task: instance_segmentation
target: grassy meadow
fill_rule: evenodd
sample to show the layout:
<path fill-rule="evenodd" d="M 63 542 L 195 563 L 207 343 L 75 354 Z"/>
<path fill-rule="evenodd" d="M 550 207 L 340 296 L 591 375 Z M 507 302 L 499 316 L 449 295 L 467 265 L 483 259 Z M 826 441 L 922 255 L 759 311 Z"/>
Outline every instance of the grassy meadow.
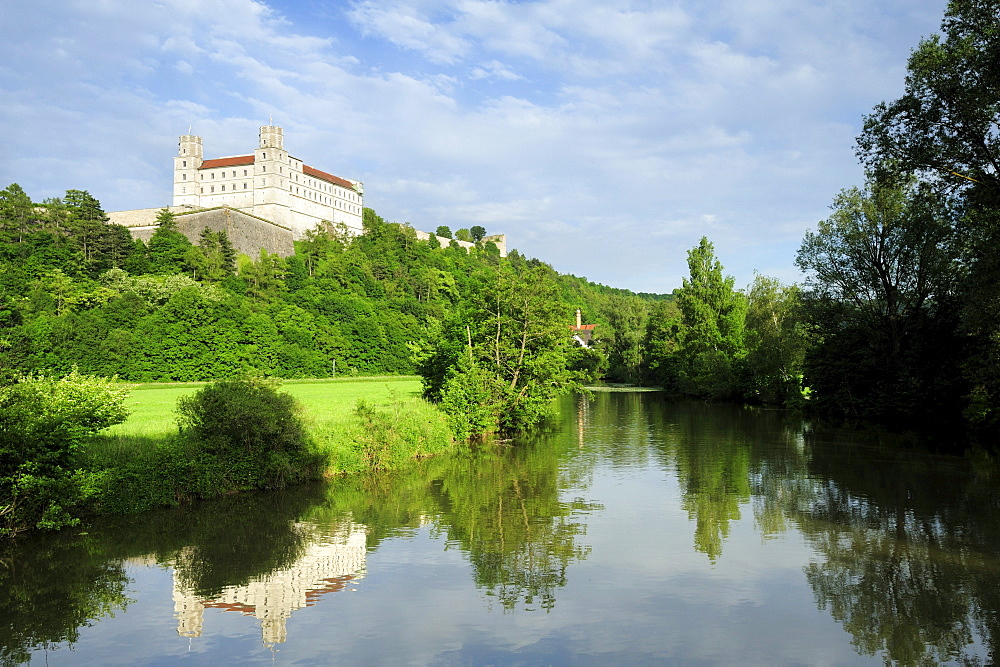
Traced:
<path fill-rule="evenodd" d="M 339 421 L 345 421 L 352 415 L 359 400 L 378 405 L 397 400 L 406 400 L 420 397 L 421 383 L 419 376 L 383 376 L 376 377 L 286 380 L 279 389 L 294 396 L 304 407 L 306 421 L 314 426 L 328 426 Z M 177 432 L 175 409 L 179 397 L 192 394 L 205 383 L 152 383 L 134 385 L 127 403 L 131 414 L 126 422 L 109 428 L 103 433 L 114 438 L 161 438 Z"/>
<path fill-rule="evenodd" d="M 406 460 L 442 453 L 455 444 L 444 414 L 421 398 L 421 382 L 419 376 L 379 376 L 285 381 L 278 389 L 295 397 L 303 407 L 303 422 L 310 436 L 311 448 L 325 459 L 325 474 L 353 473 L 399 466 Z M 196 393 L 206 383 L 151 383 L 132 385 L 126 404 L 131 412 L 126 422 L 106 429 L 91 440 L 81 453 L 81 464 L 88 469 L 145 468 L 147 478 L 179 434 L 176 410 L 178 398 Z M 365 406 L 358 412 L 359 403 Z"/>

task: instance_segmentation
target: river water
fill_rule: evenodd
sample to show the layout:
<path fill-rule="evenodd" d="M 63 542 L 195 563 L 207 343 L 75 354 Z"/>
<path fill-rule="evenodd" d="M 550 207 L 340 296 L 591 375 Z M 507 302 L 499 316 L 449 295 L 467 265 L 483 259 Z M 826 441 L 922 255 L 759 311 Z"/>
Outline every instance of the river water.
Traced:
<path fill-rule="evenodd" d="M 105 520 L 73 530 L 19 540 L 0 560 L 0 662 L 52 664 L 241 664 L 246 662 L 384 664 L 628 664 L 640 663 L 767 664 L 991 663 L 1000 650 L 1000 475 L 986 463 L 879 445 L 851 433 L 822 429 L 779 411 L 671 402 L 656 393 L 603 392 L 564 400 L 560 420 L 549 432 L 522 441 L 429 460 L 390 476 L 349 478 L 279 493 L 236 496 L 183 508 Z"/>

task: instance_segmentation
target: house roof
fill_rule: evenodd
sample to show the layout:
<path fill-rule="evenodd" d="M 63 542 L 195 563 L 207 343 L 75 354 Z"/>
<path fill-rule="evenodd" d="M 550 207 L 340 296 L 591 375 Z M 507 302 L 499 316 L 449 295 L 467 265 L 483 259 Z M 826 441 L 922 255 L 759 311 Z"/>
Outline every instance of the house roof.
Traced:
<path fill-rule="evenodd" d="M 207 169 L 221 167 L 225 167 L 241 165 L 248 165 L 254 163 L 254 155 L 229 157 L 207 160 L 203 161 L 199 169 Z"/>
<path fill-rule="evenodd" d="M 353 190 L 355 189 L 355 185 L 351 182 L 345 179 L 333 175 L 315 168 L 303 164 L 303 173 L 310 176 L 324 180 L 333 184 L 338 185 Z"/>
<path fill-rule="evenodd" d="M 255 155 L 246 155 L 244 156 L 239 156 L 220 158 L 203 161 L 199 169 L 206 169 L 244 165 L 250 165 L 255 163 Z M 355 184 L 350 181 L 307 165 L 303 164 L 303 173 L 305 174 L 351 190 L 356 190 Z"/>

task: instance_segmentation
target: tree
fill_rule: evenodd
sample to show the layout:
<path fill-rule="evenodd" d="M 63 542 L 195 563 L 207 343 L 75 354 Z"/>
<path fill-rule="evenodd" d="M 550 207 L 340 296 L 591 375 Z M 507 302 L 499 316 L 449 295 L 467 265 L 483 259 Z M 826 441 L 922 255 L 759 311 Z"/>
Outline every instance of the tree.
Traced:
<path fill-rule="evenodd" d="M 318 462 L 315 455 L 308 452 L 309 439 L 301 417 L 301 405 L 289 394 L 278 391 L 278 381 L 259 379 L 219 380 L 204 387 L 193 395 L 181 397 L 177 403 L 178 422 L 184 434 L 204 453 L 225 461 L 229 473 L 224 481 L 232 488 L 281 487 L 298 478 Z"/>
<path fill-rule="evenodd" d="M 443 238 L 452 239 L 452 232 L 448 226 L 441 225 L 436 228 L 435 235 Z"/>
<path fill-rule="evenodd" d="M 470 230 L 464 228 L 456 231 L 455 234 L 455 239 L 461 241 L 468 242 L 472 242 L 472 236 Z"/>
<path fill-rule="evenodd" d="M 471 236 L 473 242 L 478 243 L 482 241 L 486 235 L 486 231 L 485 228 L 479 225 L 475 225 L 470 228 L 470 232 Z"/>
<path fill-rule="evenodd" d="M 224 230 L 215 232 L 206 227 L 201 232 L 198 245 L 189 247 L 185 254 L 185 264 L 191 269 L 193 277 L 209 282 L 218 282 L 234 274 L 236 262 L 236 254 Z"/>
<path fill-rule="evenodd" d="M 746 325 L 747 356 L 745 361 L 748 373 L 748 397 L 769 404 L 792 404 L 802 401 L 802 372 L 808 337 L 802 314 L 798 286 L 782 286 L 778 280 L 757 274 L 749 292 Z"/>
<path fill-rule="evenodd" d="M 164 274 L 181 273 L 186 269 L 189 258 L 188 252 L 192 245 L 185 235 L 177 230 L 173 222 L 172 213 L 168 216 L 164 216 L 162 221 L 158 217 L 158 227 L 150 239 L 148 246 L 150 270 L 155 273 Z"/>
<path fill-rule="evenodd" d="M 688 252 L 689 278 L 684 278 L 682 288 L 677 291 L 677 303 L 683 317 L 685 332 L 682 350 L 683 364 L 679 386 L 686 393 L 714 398 L 732 398 L 740 393 L 737 364 L 745 355 L 744 332 L 747 303 L 744 296 L 733 289 L 734 279 L 729 276 L 724 277 L 721 263 L 715 258 L 713 245 L 703 236 L 699 244 Z"/>
<path fill-rule="evenodd" d="M 627 297 L 623 295 L 611 295 L 601 310 L 611 331 L 611 335 L 605 337 L 609 366 L 608 372 L 609 378 L 616 381 L 632 383 L 638 382 L 643 361 L 643 340 L 646 332 L 648 314 L 644 302 L 635 297 Z"/>
<path fill-rule="evenodd" d="M 100 202 L 86 191 L 76 190 L 68 190 L 62 202 L 68 212 L 67 229 L 70 236 L 76 240 L 80 247 L 85 263 L 94 260 L 99 242 L 104 234 L 108 218 L 101 207 Z"/>
<path fill-rule="evenodd" d="M 880 103 L 865 120 L 864 132 L 858 139 L 858 155 L 879 182 L 912 174 L 955 204 L 953 218 L 959 266 L 956 299 L 964 341 L 964 357 L 951 357 L 955 369 L 964 369 L 964 377 L 972 386 L 965 415 L 988 438 L 1000 434 L 1000 326 L 1000 125 L 1000 106 L 997 93 L 1000 77 L 1000 3 L 996 0 L 951 0 L 942 22 L 942 34 L 923 39 L 909 57 L 904 93 L 898 100 Z M 945 339 L 954 335 L 938 331 Z M 958 384 L 947 389 L 953 394 Z M 946 375 L 954 380 L 954 370 Z"/>
<path fill-rule="evenodd" d="M 517 265 L 501 259 L 496 266 L 487 266 L 478 274 L 479 283 L 463 313 L 444 328 L 418 365 L 428 397 L 437 400 L 451 417 L 458 435 L 481 435 L 497 431 L 508 433 L 529 430 L 548 416 L 554 397 L 575 387 L 574 375 L 569 369 L 568 351 L 571 341 L 566 323 L 566 307 L 557 299 L 557 289 L 552 268 L 539 262 Z"/>
<path fill-rule="evenodd" d="M 646 352 L 643 367 L 643 374 L 646 381 L 656 386 L 663 387 L 671 391 L 680 391 L 679 381 L 682 373 L 682 359 L 681 354 L 685 330 L 682 314 L 675 300 L 656 302 L 650 311 L 643 346 Z"/>
<path fill-rule="evenodd" d="M 893 172 L 920 173 L 923 179 L 957 190 L 977 188 L 989 190 L 995 198 L 1000 192 L 1000 107 L 996 90 L 1000 79 L 1000 4 L 995 0 L 951 0 L 942 23 L 943 37 L 935 35 L 921 41 L 909 58 L 904 96 L 890 103 L 881 102 L 865 120 L 864 131 L 858 141 L 858 155 L 870 169 Z"/>
<path fill-rule="evenodd" d="M 948 200 L 912 180 L 899 184 L 874 183 L 863 189 L 853 188 L 841 192 L 833 204 L 834 214 L 805 236 L 795 262 L 807 275 L 807 315 L 821 340 L 807 358 L 807 383 L 815 389 L 816 404 L 841 416 L 882 420 L 915 417 L 925 410 L 944 379 L 958 376 L 928 362 L 944 360 L 957 351 L 952 296 L 956 278 L 955 253 Z"/>
<path fill-rule="evenodd" d="M 247 296 L 257 300 L 266 302 L 275 300 L 282 293 L 286 290 L 284 279 L 286 272 L 285 264 L 281 257 L 276 254 L 270 254 L 262 247 L 257 262 L 254 262 L 242 254 L 239 258 L 239 274 L 247 281 Z"/>
<path fill-rule="evenodd" d="M 167 208 L 161 208 L 158 212 L 155 222 L 155 226 L 159 229 L 167 229 L 176 230 L 177 226 L 176 219 L 176 215 Z"/>
<path fill-rule="evenodd" d="M 17 183 L 13 183 L 0 192 L 0 240 L 16 240 L 19 244 L 23 239 L 23 237 L 36 222 L 35 207 L 30 198 Z"/>

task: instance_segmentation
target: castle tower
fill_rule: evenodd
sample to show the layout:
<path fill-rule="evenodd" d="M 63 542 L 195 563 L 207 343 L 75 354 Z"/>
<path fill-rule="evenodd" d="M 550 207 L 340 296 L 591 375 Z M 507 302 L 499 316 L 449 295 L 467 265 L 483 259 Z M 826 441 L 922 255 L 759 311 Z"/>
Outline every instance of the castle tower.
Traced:
<path fill-rule="evenodd" d="M 283 132 L 281 127 L 270 125 L 260 127 L 259 146 L 254 153 L 255 186 L 254 191 L 254 210 L 256 214 L 280 225 L 291 226 L 293 217 L 290 212 L 293 204 L 289 189 L 292 165 L 288 153 L 283 147 Z"/>
<path fill-rule="evenodd" d="M 203 149 L 202 138 L 195 135 L 187 134 L 179 136 L 179 145 L 178 154 L 174 159 L 174 177 L 173 200 L 172 205 L 177 206 L 185 205 L 198 206 L 199 202 L 197 180 L 198 169 L 203 161 Z"/>
<path fill-rule="evenodd" d="M 281 127 L 268 125 L 260 128 L 260 148 L 270 148 L 283 149 L 283 131 Z"/>

